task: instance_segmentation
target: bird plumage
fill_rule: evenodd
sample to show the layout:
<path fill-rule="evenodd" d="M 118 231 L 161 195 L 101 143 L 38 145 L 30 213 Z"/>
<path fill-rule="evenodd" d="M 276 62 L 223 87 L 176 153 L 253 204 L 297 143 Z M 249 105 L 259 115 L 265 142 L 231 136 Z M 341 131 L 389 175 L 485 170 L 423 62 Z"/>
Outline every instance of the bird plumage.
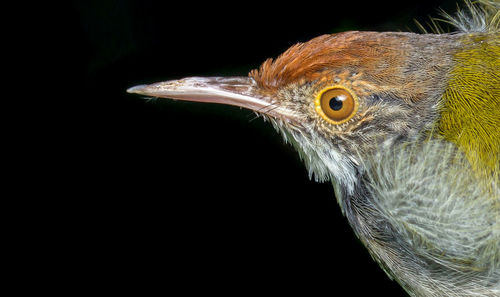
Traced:
<path fill-rule="evenodd" d="M 499 177 L 500 149 L 500 1 L 482 0 L 476 5 L 466 2 L 470 13 L 461 11 L 456 19 L 447 20 L 463 31 L 450 34 L 426 34 L 383 32 L 348 32 L 321 36 L 293 46 L 277 58 L 265 61 L 258 70 L 251 71 L 248 77 L 226 78 L 188 78 L 132 88 L 129 92 L 161 97 L 236 105 L 252 109 L 268 119 L 284 138 L 296 148 L 312 176 L 318 181 L 332 181 L 339 206 L 358 237 L 381 267 L 412 296 L 500 296 L 500 181 Z M 321 110 L 329 105 L 321 105 L 322 95 L 332 88 L 344 95 L 337 98 L 335 109 L 342 107 L 342 100 L 352 100 L 353 112 L 341 120 L 329 121 Z"/>
<path fill-rule="evenodd" d="M 446 140 L 456 143 L 464 151 L 476 172 L 483 178 L 490 176 L 496 177 L 498 183 L 500 158 L 500 32 L 465 35 L 462 49 L 453 56 L 454 64 L 444 92 L 440 109 L 439 132 Z"/>
<path fill-rule="evenodd" d="M 352 207 L 357 217 L 366 215 L 367 210 L 376 214 L 358 222 L 358 233 L 376 259 L 382 263 L 389 275 L 396 279 L 412 296 L 499 296 L 500 291 L 500 201 L 484 188 L 479 186 L 475 174 L 470 174 L 471 166 L 463 154 L 458 153 L 456 147 L 451 143 L 434 138 L 421 143 L 399 144 L 386 151 L 382 151 L 364 161 L 367 172 L 364 183 L 370 199 L 362 199 L 363 205 L 358 203 Z M 384 228 L 390 228 L 389 232 Z"/>

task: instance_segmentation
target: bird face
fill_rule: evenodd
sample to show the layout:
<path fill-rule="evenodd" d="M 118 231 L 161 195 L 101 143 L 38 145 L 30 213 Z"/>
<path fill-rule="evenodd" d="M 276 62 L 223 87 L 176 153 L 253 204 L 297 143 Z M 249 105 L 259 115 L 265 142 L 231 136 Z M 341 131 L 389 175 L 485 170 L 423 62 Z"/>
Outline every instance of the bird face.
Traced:
<path fill-rule="evenodd" d="M 318 181 L 334 180 L 347 194 L 352 194 L 356 185 L 358 173 L 363 170 L 361 159 L 367 155 L 388 146 L 396 140 L 415 137 L 423 130 L 432 126 L 437 107 L 437 99 L 442 93 L 442 86 L 447 68 L 451 62 L 447 56 L 425 55 L 430 46 L 436 48 L 435 40 L 415 34 L 402 33 L 347 32 L 338 34 L 320 36 L 308 42 L 294 45 L 275 60 L 269 59 L 262 64 L 258 70 L 252 70 L 247 77 L 214 77 L 208 78 L 194 77 L 131 88 L 128 92 L 152 96 L 194 101 L 228 104 L 251 109 L 269 120 L 298 151 L 312 176 Z M 439 38 L 440 46 L 449 46 L 455 43 L 453 39 Z"/>

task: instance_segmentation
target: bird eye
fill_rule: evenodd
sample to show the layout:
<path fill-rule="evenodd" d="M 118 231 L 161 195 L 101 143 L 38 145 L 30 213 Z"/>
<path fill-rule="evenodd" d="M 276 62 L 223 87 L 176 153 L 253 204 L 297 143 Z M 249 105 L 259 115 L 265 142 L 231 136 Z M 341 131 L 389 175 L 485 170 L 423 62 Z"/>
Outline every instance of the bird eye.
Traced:
<path fill-rule="evenodd" d="M 325 120 L 333 124 L 341 124 L 352 118 L 356 112 L 358 107 L 358 100 L 354 93 L 342 86 L 337 85 L 323 89 L 318 95 L 315 102 L 316 110 Z"/>

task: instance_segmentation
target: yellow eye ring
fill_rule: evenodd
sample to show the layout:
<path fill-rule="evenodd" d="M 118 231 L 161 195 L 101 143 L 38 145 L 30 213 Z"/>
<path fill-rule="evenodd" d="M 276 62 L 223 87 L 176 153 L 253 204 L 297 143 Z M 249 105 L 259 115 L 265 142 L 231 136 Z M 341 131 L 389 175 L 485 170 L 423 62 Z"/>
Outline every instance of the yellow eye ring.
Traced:
<path fill-rule="evenodd" d="M 315 99 L 315 107 L 316 111 L 323 119 L 332 124 L 338 125 L 346 122 L 352 118 L 357 112 L 359 105 L 358 97 L 349 89 L 341 85 L 333 85 L 321 90 Z"/>

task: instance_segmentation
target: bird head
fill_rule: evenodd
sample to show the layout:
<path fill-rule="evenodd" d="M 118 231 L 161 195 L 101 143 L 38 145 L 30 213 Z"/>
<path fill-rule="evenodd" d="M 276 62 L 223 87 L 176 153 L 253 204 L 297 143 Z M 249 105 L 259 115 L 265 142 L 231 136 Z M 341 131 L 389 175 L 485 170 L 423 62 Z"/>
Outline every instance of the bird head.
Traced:
<path fill-rule="evenodd" d="M 257 69 L 251 71 L 247 77 L 193 77 L 133 87 L 127 92 L 156 97 L 234 105 L 250 109 L 267 118 L 299 152 L 311 175 L 318 181 L 332 180 L 349 194 L 354 190 L 358 173 L 363 170 L 360 158 L 368 154 L 388 146 L 393 142 L 416 137 L 423 131 L 432 128 L 437 115 L 438 99 L 442 94 L 451 62 L 451 48 L 458 46 L 454 37 L 436 38 L 431 35 L 422 35 L 406 33 L 346 32 L 337 34 L 323 35 L 304 43 L 297 43 L 275 59 L 268 59 Z"/>

